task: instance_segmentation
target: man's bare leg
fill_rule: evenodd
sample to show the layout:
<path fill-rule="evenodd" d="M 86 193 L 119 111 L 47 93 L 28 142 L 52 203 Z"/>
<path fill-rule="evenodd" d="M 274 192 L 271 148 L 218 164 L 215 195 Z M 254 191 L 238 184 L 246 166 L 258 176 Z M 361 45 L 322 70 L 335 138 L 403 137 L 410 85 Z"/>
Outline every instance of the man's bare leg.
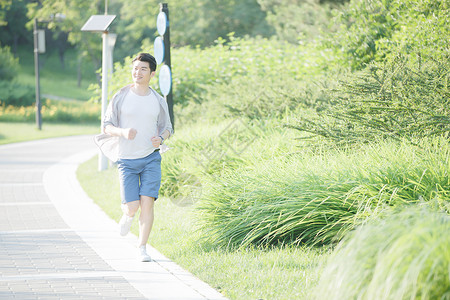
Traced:
<path fill-rule="evenodd" d="M 138 210 L 140 205 L 140 201 L 134 201 L 123 204 L 121 206 L 123 213 L 130 217 L 134 217 L 134 216 Z"/>
<path fill-rule="evenodd" d="M 155 198 L 141 195 L 140 198 L 140 204 L 141 210 L 139 220 L 139 247 L 147 244 L 154 220 L 154 208 Z"/>
<path fill-rule="evenodd" d="M 121 207 L 122 209 L 124 214 L 120 220 L 119 223 L 119 232 L 121 236 L 124 236 L 128 234 L 130 230 L 134 216 L 139 208 L 140 202 L 141 201 L 134 201 L 124 204 L 123 203 Z"/>

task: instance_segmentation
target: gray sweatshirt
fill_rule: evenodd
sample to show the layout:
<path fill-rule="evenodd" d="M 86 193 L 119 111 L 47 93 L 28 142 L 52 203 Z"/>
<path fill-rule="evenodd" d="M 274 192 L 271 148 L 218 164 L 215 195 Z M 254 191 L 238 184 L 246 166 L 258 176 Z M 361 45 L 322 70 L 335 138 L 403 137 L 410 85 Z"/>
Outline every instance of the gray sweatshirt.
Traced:
<path fill-rule="evenodd" d="M 125 97 L 133 85 L 133 83 L 119 90 L 111 99 L 104 117 L 102 131 L 103 133 L 95 136 L 94 140 L 96 144 L 107 158 L 114 162 L 118 161 L 119 145 L 119 141 L 120 137 L 114 136 L 104 133 L 104 130 L 107 125 L 112 125 L 116 127 L 120 127 L 120 113 Z M 157 126 L 158 134 L 160 135 L 167 129 L 172 136 L 173 132 L 173 128 L 170 119 L 168 107 L 167 103 L 163 97 L 150 87 L 151 92 L 155 95 L 159 102 L 160 106 L 160 114 L 158 115 Z M 168 147 L 164 143 L 160 148 L 163 153 Z"/>

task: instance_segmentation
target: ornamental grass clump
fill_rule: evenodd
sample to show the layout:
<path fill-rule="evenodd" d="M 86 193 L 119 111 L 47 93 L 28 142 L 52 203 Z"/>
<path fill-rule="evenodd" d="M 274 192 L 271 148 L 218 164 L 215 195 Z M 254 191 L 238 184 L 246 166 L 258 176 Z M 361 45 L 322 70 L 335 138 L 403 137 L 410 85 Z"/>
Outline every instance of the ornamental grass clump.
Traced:
<path fill-rule="evenodd" d="M 416 207 L 407 209 L 397 214 L 393 214 L 362 226 L 343 240 L 329 260 L 323 272 L 314 296 L 318 299 L 365 299 L 370 300 L 397 299 L 450 299 L 450 215 L 440 212 L 433 212 L 423 208 L 419 209 Z"/>
<path fill-rule="evenodd" d="M 349 228 L 365 219 L 368 210 L 374 210 L 378 209 L 364 205 L 364 198 L 358 199 L 356 188 L 357 182 L 340 178 L 327 178 L 320 176 L 326 172 L 310 172 L 314 167 L 301 166 L 301 162 L 292 157 L 276 163 L 270 167 L 257 170 L 233 172 L 206 185 L 204 197 L 197 206 L 199 217 L 199 223 L 206 239 L 215 244 L 230 246 L 247 246 L 251 244 L 296 244 L 305 243 L 310 245 L 317 244 L 330 244 L 337 234 L 342 234 Z M 294 167 L 287 172 L 289 166 Z"/>
<path fill-rule="evenodd" d="M 339 241 L 348 231 L 387 210 L 400 205 L 415 203 L 428 203 L 438 209 L 450 212 L 449 198 L 450 188 L 450 145 L 446 139 L 432 139 L 417 146 L 404 142 L 379 142 L 346 151 L 330 150 L 323 151 L 305 150 L 301 153 L 276 157 L 263 161 L 257 155 L 250 165 L 250 159 L 240 168 L 231 168 L 220 177 L 214 177 L 208 182 L 204 182 L 202 198 L 196 205 L 199 229 L 206 240 L 214 244 L 225 246 L 234 246 L 292 244 L 323 245 Z"/>

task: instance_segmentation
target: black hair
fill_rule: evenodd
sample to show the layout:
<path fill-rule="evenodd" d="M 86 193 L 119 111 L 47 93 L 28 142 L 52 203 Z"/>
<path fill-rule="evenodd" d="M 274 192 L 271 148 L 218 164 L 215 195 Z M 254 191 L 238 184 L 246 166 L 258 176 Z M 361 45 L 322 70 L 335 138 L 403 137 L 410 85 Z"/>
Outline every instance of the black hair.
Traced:
<path fill-rule="evenodd" d="M 148 53 L 140 53 L 134 58 L 132 62 L 134 63 L 136 61 L 141 61 L 148 62 L 150 67 L 151 72 L 156 71 L 157 65 L 156 59 L 150 54 Z"/>

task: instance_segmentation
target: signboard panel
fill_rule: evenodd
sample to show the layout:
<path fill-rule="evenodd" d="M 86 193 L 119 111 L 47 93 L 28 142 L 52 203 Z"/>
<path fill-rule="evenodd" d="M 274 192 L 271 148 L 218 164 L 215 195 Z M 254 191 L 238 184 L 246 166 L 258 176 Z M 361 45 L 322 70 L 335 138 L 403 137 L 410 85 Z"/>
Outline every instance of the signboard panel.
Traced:
<path fill-rule="evenodd" d="M 38 48 L 38 53 L 45 53 L 46 51 L 45 31 L 45 30 L 40 29 L 38 30 L 37 31 L 37 38 L 38 44 L 37 42 Z"/>
<path fill-rule="evenodd" d="M 172 81 L 171 75 L 171 71 L 169 67 L 167 65 L 163 65 L 160 70 L 159 77 L 159 84 L 161 92 L 164 96 L 166 96 L 170 93 Z"/>
<path fill-rule="evenodd" d="M 155 58 L 157 62 L 158 66 L 160 64 L 164 61 L 164 53 L 165 49 L 164 42 L 162 38 L 162 37 L 159 36 L 155 39 L 154 44 L 154 50 Z"/>
<path fill-rule="evenodd" d="M 157 30 L 160 35 L 163 36 L 166 30 L 167 26 L 167 16 L 164 11 L 163 13 L 162 11 L 158 14 L 157 19 Z"/>

